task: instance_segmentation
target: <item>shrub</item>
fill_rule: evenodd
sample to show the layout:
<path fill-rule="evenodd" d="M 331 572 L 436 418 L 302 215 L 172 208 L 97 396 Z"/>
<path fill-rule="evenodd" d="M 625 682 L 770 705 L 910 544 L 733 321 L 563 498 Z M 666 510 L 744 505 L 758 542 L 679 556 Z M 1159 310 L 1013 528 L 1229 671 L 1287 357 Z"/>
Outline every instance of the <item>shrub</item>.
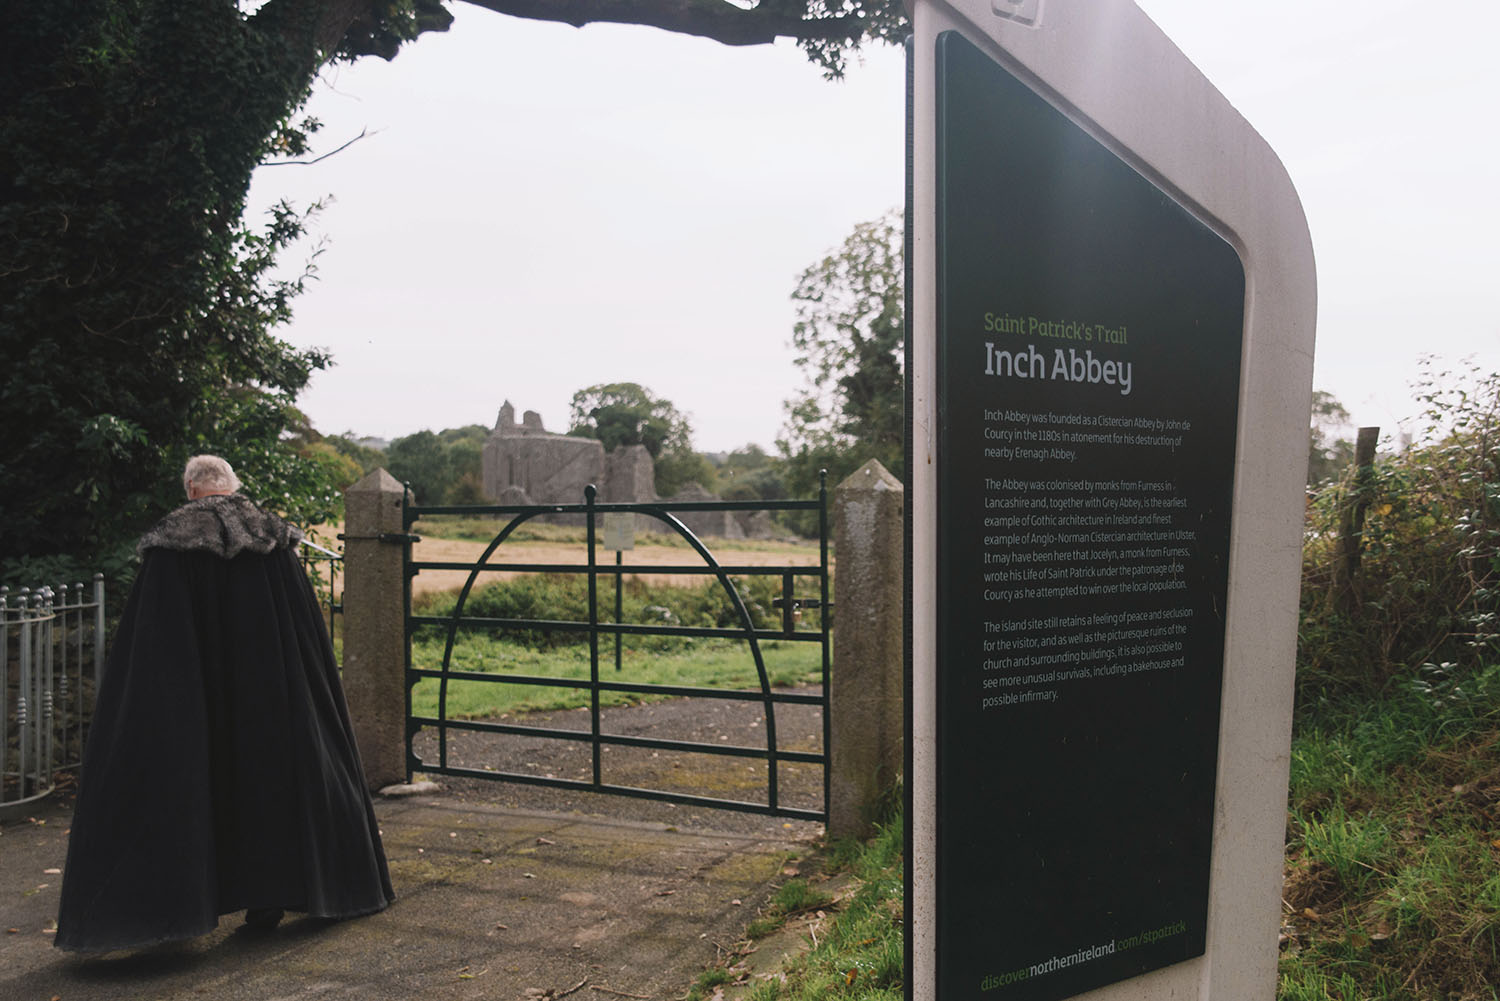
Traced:
<path fill-rule="evenodd" d="M 585 574 L 527 574 L 475 588 L 463 608 L 463 619 L 494 618 L 572 622 L 588 622 L 588 586 Z M 621 598 L 623 623 L 710 628 L 738 628 L 743 624 L 730 598 L 714 578 L 689 588 L 665 586 L 645 579 L 625 577 Z M 774 576 L 756 576 L 733 579 L 755 629 L 776 628 L 780 612 L 772 603 L 780 594 L 780 580 Z M 540 649 L 587 642 L 587 632 L 547 628 L 482 627 L 492 635 Z M 450 592 L 414 598 L 414 613 L 427 616 L 452 617 L 458 594 Z M 615 594 L 613 574 L 599 573 L 596 598 L 599 621 L 613 622 Z M 682 637 L 645 635 L 631 638 L 632 647 L 661 650 L 674 649 L 691 640 Z M 422 626 L 418 637 L 441 636 L 443 627 Z M 799 628 L 808 628 L 817 620 L 804 618 Z"/>
<path fill-rule="evenodd" d="M 1500 374 L 1433 372 L 1428 359 L 1418 386 L 1428 426 L 1419 445 L 1382 458 L 1363 476 L 1354 470 L 1321 491 L 1310 504 L 1303 560 L 1299 661 L 1299 696 L 1327 698 L 1343 694 L 1375 695 L 1396 683 L 1423 686 L 1436 692 L 1459 684 L 1500 651 Z M 1358 568 L 1344 594 L 1337 569 L 1340 556 L 1339 528 L 1345 506 L 1361 498 L 1367 505 Z"/>

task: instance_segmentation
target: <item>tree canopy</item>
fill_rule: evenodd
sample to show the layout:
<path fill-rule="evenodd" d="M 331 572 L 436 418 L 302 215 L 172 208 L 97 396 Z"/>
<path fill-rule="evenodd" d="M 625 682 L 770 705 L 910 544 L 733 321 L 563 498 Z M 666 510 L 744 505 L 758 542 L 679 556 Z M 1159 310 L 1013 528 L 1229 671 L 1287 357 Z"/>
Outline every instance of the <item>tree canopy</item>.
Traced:
<path fill-rule="evenodd" d="M 793 39 L 830 78 L 842 76 L 849 53 L 868 39 L 897 44 L 905 37 L 907 21 L 900 0 L 765 0 L 751 5 L 725 0 L 467 0 L 474 5 L 508 15 L 580 25 L 596 22 L 636 24 L 707 38 L 730 46 L 765 44 L 784 37 Z"/>
<path fill-rule="evenodd" d="M 576 391 L 570 405 L 570 435 L 599 439 L 608 452 L 621 446 L 638 445 L 645 447 L 655 463 L 655 489 L 660 496 L 672 496 L 689 482 L 710 483 L 714 474 L 706 461 L 694 451 L 690 422 L 669 400 L 658 398 L 637 383 L 626 382 L 595 385 Z"/>
<path fill-rule="evenodd" d="M 0 525 L 0 562 L 25 554 L 107 552 L 175 500 L 176 466 L 190 451 L 250 452 L 263 458 L 259 496 L 297 504 L 312 490 L 311 518 L 328 492 L 326 478 L 309 487 L 291 416 L 296 395 L 330 359 L 320 351 L 296 349 L 272 335 L 302 283 L 271 278 L 275 257 L 302 233 L 304 215 L 284 205 L 255 226 L 241 220 L 251 174 L 261 162 L 304 154 L 318 123 L 296 120 L 319 70 L 327 63 L 370 55 L 392 58 L 403 44 L 453 21 L 448 3 L 438 0 L 51 0 L 8 7 L 0 44 L 0 478 L 7 485 Z M 848 53 L 865 41 L 898 39 L 904 17 L 894 0 L 781 0 L 748 6 L 728 0 L 475 0 L 475 5 L 505 14 L 581 25 L 599 20 L 649 25 L 738 45 L 791 36 L 829 76 L 841 75 Z"/>
<path fill-rule="evenodd" d="M 894 475 L 901 476 L 904 468 L 904 309 L 903 230 L 901 214 L 893 211 L 875 220 L 859 224 L 841 246 L 803 272 L 792 295 L 797 310 L 792 342 L 807 383 L 786 404 L 788 418 L 778 445 L 788 461 L 788 480 L 794 496 L 816 490 L 818 470 L 827 468 L 834 484 L 871 458 L 879 459 Z"/>
<path fill-rule="evenodd" d="M 411 487 L 417 503 L 428 505 L 485 503 L 482 484 L 482 451 L 490 429 L 476 424 L 434 432 L 425 430 L 393 440 L 384 456 L 385 466 L 393 476 Z"/>
<path fill-rule="evenodd" d="M 1341 432 L 1351 426 L 1351 417 L 1344 405 L 1326 390 L 1315 390 L 1312 395 L 1308 476 L 1307 484 L 1313 487 L 1340 476 L 1354 459 L 1354 442 Z"/>
<path fill-rule="evenodd" d="M 717 491 L 725 500 L 779 500 L 787 497 L 783 463 L 779 458 L 769 455 L 759 446 L 752 443 L 728 453 L 716 469 Z"/>

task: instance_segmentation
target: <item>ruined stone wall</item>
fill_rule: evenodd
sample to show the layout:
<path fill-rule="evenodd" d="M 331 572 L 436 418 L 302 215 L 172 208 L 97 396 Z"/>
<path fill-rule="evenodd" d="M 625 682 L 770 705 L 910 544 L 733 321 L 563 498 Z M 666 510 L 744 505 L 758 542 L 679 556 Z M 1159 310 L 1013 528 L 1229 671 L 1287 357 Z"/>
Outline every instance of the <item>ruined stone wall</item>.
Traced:
<path fill-rule="evenodd" d="M 603 501 L 629 503 L 657 500 L 654 484 L 654 462 L 648 450 L 642 444 L 617 447 L 605 457 L 603 482 L 600 486 L 599 500 Z"/>
<path fill-rule="evenodd" d="M 521 425 L 515 424 L 513 407 L 507 402 L 502 408 L 494 430 L 485 443 L 482 454 L 483 485 L 486 496 L 499 503 L 575 504 L 584 502 L 584 488 L 590 484 L 601 485 L 605 478 L 606 459 L 603 444 L 596 440 L 549 433 L 543 428 L 539 413 L 527 412 Z"/>
<path fill-rule="evenodd" d="M 546 432 L 539 414 L 528 410 L 517 425 L 513 406 L 507 400 L 501 408 L 495 426 L 482 451 L 483 493 L 494 503 L 512 505 L 583 503 L 585 486 L 595 484 L 600 503 L 644 503 L 658 500 L 654 486 L 654 461 L 644 445 L 623 446 L 607 454 L 600 441 Z M 695 535 L 730 538 L 767 537 L 772 531 L 768 512 L 682 512 L 679 517 Z M 720 499 L 697 484 L 691 484 L 671 500 L 679 501 L 711 501 Z M 650 516 L 637 515 L 637 532 L 663 532 L 667 527 Z M 559 516 L 576 521 L 577 516 Z"/>
<path fill-rule="evenodd" d="M 711 536 L 730 538 L 742 538 L 743 534 L 729 512 L 719 511 L 675 512 L 674 516 L 698 537 Z M 676 502 L 694 502 L 711 501 L 719 499 L 697 483 L 689 483 L 669 500 Z"/>

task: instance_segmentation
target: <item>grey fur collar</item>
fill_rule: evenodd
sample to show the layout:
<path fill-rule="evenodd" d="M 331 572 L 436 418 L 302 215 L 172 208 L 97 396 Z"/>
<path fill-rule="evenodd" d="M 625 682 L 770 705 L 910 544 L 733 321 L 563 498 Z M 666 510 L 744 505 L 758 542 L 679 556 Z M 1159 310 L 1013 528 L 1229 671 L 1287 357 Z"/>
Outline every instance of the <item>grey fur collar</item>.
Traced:
<path fill-rule="evenodd" d="M 142 555 L 151 548 L 185 551 L 205 551 L 227 559 L 244 552 L 267 554 L 279 548 L 290 548 L 303 538 L 303 532 L 260 508 L 240 494 L 206 496 L 186 503 L 169 514 L 143 535 L 137 546 L 137 554 Z"/>

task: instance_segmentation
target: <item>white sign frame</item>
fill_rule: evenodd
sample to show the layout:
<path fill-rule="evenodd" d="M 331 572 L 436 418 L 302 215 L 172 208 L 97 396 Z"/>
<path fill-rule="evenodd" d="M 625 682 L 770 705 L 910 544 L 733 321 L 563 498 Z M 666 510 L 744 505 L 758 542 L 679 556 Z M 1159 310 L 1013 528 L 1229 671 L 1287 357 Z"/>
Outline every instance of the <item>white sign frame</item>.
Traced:
<path fill-rule="evenodd" d="M 912 678 L 909 771 L 910 889 L 909 996 L 919 1001 L 936 998 L 935 823 L 937 512 L 936 348 L 935 39 L 941 31 L 957 30 L 1231 243 L 1245 267 L 1246 292 L 1220 740 L 1206 954 L 1081 996 L 1096 1001 L 1153 1001 L 1166 997 L 1228 1001 L 1274 997 L 1280 901 L 1316 299 L 1314 259 L 1306 221 L 1289 175 L 1268 145 L 1132 0 L 909 0 L 914 30 L 911 94 L 912 190 L 909 212 L 910 241 L 911 537 Z"/>

